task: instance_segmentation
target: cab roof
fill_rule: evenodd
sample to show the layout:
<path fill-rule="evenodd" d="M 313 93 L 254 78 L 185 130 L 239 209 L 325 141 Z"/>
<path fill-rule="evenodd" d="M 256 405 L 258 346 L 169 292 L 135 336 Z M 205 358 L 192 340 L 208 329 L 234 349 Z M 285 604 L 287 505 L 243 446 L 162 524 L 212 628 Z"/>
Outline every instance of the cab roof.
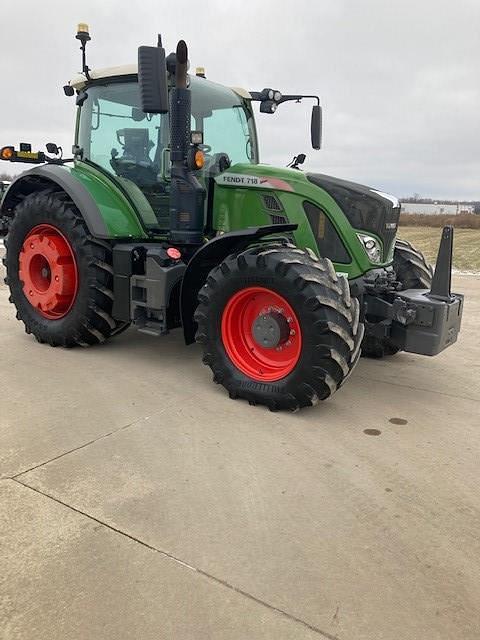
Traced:
<path fill-rule="evenodd" d="M 90 78 L 93 80 L 99 80 L 124 76 L 137 75 L 138 71 L 138 67 L 137 64 L 128 64 L 130 65 L 125 65 L 93 70 L 89 71 Z M 78 73 L 70 80 L 69 84 L 77 91 L 82 89 L 88 82 L 88 81 L 84 73 Z M 245 89 L 237 87 L 230 87 L 233 91 L 243 98 L 247 99 L 251 99 L 250 93 Z"/>

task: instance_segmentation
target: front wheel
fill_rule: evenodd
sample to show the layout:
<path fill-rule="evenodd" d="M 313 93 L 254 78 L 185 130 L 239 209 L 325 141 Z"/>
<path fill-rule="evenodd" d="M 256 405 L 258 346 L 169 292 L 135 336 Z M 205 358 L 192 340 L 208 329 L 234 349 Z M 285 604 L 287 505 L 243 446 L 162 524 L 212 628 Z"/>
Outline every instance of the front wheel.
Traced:
<path fill-rule="evenodd" d="M 196 340 L 203 345 L 205 363 L 212 369 L 215 381 L 222 384 L 233 398 L 245 398 L 252 404 L 265 404 L 272 410 L 281 409 L 293 410 L 314 404 L 331 396 L 343 383 L 357 364 L 364 327 L 359 321 L 359 305 L 357 300 L 350 297 L 348 282 L 335 273 L 332 263 L 296 248 L 276 245 L 251 248 L 237 255 L 232 255 L 211 271 L 199 294 L 199 305 L 194 316 L 198 326 Z"/>

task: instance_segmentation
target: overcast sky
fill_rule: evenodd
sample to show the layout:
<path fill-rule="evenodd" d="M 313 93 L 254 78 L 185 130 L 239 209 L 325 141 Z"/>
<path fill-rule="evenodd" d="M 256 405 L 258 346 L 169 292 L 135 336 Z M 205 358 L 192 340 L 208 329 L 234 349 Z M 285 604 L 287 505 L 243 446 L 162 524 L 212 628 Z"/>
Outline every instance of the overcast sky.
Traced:
<path fill-rule="evenodd" d="M 319 93 L 324 110 L 324 148 L 313 152 L 309 142 L 309 103 L 282 105 L 275 115 L 257 115 L 262 162 L 283 166 L 298 152 L 307 152 L 306 169 L 356 180 L 401 196 L 418 193 L 426 197 L 480 199 L 480 0 L 241 0 L 209 0 L 176 2 L 160 0 L 83 0 L 74 3 L 67 0 L 2 0 L 0 31 L 1 86 L 0 91 L 0 145 L 29 141 L 40 147 L 53 140 L 70 150 L 73 135 L 74 99 L 64 97 L 62 87 L 80 66 L 80 55 L 75 35 L 77 22 L 89 22 L 92 39 L 89 48 L 89 65 L 95 68 L 135 62 L 139 44 L 156 44 L 156 33 L 161 31 L 166 48 L 171 51 L 180 37 L 189 45 L 191 66 L 205 66 L 208 78 L 226 84 L 256 90 L 271 86 L 285 92 Z M 20 171 L 21 165 L 2 164 L 0 170 Z"/>

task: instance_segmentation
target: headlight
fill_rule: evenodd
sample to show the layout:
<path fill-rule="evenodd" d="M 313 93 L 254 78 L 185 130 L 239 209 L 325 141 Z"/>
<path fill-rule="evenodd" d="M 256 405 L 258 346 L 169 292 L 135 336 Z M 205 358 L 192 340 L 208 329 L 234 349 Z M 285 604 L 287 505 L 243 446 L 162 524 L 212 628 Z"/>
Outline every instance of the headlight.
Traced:
<path fill-rule="evenodd" d="M 371 236 L 364 234 L 358 233 L 357 235 L 370 261 L 376 263 L 380 263 L 382 260 L 382 251 L 381 246 L 378 240 Z"/>

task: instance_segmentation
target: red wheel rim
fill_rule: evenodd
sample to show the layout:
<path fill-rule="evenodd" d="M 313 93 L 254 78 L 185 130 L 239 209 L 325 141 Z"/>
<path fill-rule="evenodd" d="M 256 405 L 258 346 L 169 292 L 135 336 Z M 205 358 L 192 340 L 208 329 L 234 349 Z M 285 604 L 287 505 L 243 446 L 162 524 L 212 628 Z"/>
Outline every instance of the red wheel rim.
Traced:
<path fill-rule="evenodd" d="M 249 287 L 235 293 L 228 301 L 222 314 L 221 329 L 222 342 L 230 359 L 237 368 L 250 378 L 260 381 L 275 381 L 284 378 L 295 368 L 301 353 L 302 339 L 299 321 L 291 305 L 278 293 L 263 287 Z M 258 337 L 254 333 L 254 327 L 259 320 L 274 316 L 277 323 L 282 326 L 283 335 L 275 346 L 264 347 L 259 342 Z"/>
<path fill-rule="evenodd" d="M 60 319 L 68 313 L 74 303 L 77 294 L 78 284 L 78 273 L 73 250 L 68 240 L 56 227 L 48 224 L 42 224 L 33 228 L 25 238 L 19 256 L 19 276 L 25 297 L 40 315 L 51 320 Z"/>

